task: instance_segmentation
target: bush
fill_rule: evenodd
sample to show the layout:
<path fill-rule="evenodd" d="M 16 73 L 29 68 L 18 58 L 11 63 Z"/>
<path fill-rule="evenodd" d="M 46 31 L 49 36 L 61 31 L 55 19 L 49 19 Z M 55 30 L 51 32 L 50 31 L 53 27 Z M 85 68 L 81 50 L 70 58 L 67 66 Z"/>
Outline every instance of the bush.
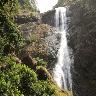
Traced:
<path fill-rule="evenodd" d="M 9 57 L 0 56 L 0 63 L 2 63 L 2 66 L 0 68 L 0 96 L 60 96 L 58 95 L 54 95 L 56 94 L 56 90 L 58 90 L 57 86 L 49 80 L 39 80 L 37 79 L 37 75 L 33 70 L 29 68 L 24 65 L 18 64 L 14 61 L 17 61 L 13 59 L 15 58 L 11 56 Z M 65 96 L 67 96 L 66 94 Z"/>
<path fill-rule="evenodd" d="M 3 39 L 0 35 L 0 54 L 2 54 L 4 49 L 4 46 L 6 42 L 5 43 L 4 37 Z"/>
<path fill-rule="evenodd" d="M 44 81 L 39 81 L 37 82 L 32 85 L 33 89 L 33 96 L 54 96 L 55 90 L 54 86 L 52 86 L 52 84 L 48 82 Z"/>
<path fill-rule="evenodd" d="M 0 96 L 15 96 L 13 95 L 18 96 L 25 96 L 23 95 L 30 96 L 27 94 L 30 94 L 32 83 L 37 81 L 37 76 L 35 72 L 29 68 L 24 65 L 18 64 L 17 64 L 8 57 L 4 57 L 6 58 L 0 58 L 0 61 L 3 63 L 7 62 L 6 63 L 8 64 L 4 67 L 8 67 L 6 68 L 2 68 L 1 66 L 0 77 Z M 26 91 L 26 95 L 25 93 Z"/>
<path fill-rule="evenodd" d="M 12 15 L 16 13 L 14 9 L 16 6 L 18 5 L 15 5 L 18 0 L 12 1 L 14 0 L 9 0 L 11 1 L 7 0 L 5 3 L 5 0 L 2 1 L 4 2 L 0 1 L 0 7 L 1 5 L 0 10 L 0 42 L 1 44 L 3 39 L 4 43 L 2 47 L 3 49 L 6 43 L 8 45 L 14 47 L 14 50 L 17 54 L 20 50 L 20 49 L 24 44 L 23 38 L 21 33 L 19 31 L 17 26 L 16 25 L 15 23 L 14 25 L 14 19 L 11 19 L 15 17 Z M 0 50 L 0 54 L 3 54 L 2 50 Z M 12 7 L 14 6 L 14 8 Z M 11 7 L 11 11 L 10 9 Z"/>
<path fill-rule="evenodd" d="M 37 61 L 37 66 L 41 66 L 46 67 L 47 63 L 47 62 L 42 59 L 41 60 L 38 56 L 36 59 Z"/>

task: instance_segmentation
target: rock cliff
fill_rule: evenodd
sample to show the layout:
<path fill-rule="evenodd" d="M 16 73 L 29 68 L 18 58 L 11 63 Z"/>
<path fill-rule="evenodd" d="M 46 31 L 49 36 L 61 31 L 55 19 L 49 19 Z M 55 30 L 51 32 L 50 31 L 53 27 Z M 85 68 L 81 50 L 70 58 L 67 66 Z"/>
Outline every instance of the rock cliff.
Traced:
<path fill-rule="evenodd" d="M 69 17 L 68 24 L 68 36 L 69 46 L 73 49 L 73 53 L 74 63 L 72 65 L 72 72 L 73 86 L 73 90 L 74 96 L 95 96 L 96 94 L 96 62 L 96 38 L 96 14 L 94 10 L 96 9 L 93 3 L 94 2 L 96 5 L 95 1 L 92 0 L 92 1 L 88 0 L 90 1 L 90 7 L 88 1 L 87 4 L 88 5 L 87 7 L 84 5 L 80 4 L 80 2 L 77 3 L 70 6 L 69 8 L 68 19 Z"/>

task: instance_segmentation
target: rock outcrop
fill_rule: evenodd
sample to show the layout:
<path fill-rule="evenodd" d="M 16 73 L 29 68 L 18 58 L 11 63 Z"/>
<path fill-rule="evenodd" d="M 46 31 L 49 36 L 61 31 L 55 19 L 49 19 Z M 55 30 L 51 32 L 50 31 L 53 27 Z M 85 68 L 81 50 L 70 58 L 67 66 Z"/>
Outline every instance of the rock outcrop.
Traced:
<path fill-rule="evenodd" d="M 55 17 L 54 19 L 55 14 L 55 10 L 51 10 L 47 12 L 45 12 L 45 13 L 41 15 L 42 19 L 42 23 L 47 24 L 53 26 L 55 25 Z"/>
<path fill-rule="evenodd" d="M 39 66 L 36 71 L 38 79 L 41 80 L 48 80 L 46 79 L 52 80 L 52 76 L 50 74 L 47 70 L 47 69 L 41 66 Z"/>
<path fill-rule="evenodd" d="M 39 57 L 43 59 L 48 62 L 48 68 L 52 69 L 52 67 L 53 67 L 55 63 L 57 58 L 56 57 L 59 46 L 60 40 L 61 38 L 59 34 L 57 32 L 56 34 L 56 29 L 53 27 L 47 24 L 38 24 L 35 22 L 31 22 L 29 23 L 22 24 L 18 25 L 20 26 L 20 29 L 23 35 L 26 40 L 27 45 L 26 46 L 22 51 L 26 56 L 26 52 L 31 55 L 34 58 Z M 25 52 L 23 52 L 24 50 Z M 21 54 L 22 56 L 22 53 Z"/>

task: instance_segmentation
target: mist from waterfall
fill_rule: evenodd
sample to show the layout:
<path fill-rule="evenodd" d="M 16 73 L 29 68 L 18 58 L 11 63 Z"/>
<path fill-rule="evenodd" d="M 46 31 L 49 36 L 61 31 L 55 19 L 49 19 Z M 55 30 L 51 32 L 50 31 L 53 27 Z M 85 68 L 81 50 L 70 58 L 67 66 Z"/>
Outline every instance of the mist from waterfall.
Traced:
<path fill-rule="evenodd" d="M 67 45 L 67 41 L 66 34 L 67 26 L 66 22 L 67 22 L 66 12 L 66 8 L 64 7 L 60 7 L 56 8 L 55 18 L 56 22 L 56 27 L 57 31 L 55 31 L 61 35 L 60 47 L 58 51 L 57 58 L 58 59 L 56 64 L 54 65 L 56 65 L 53 71 L 54 75 L 54 79 L 60 88 L 64 89 L 65 90 L 71 90 L 72 88 L 72 82 L 70 70 L 71 62 L 69 55 L 68 47 Z"/>

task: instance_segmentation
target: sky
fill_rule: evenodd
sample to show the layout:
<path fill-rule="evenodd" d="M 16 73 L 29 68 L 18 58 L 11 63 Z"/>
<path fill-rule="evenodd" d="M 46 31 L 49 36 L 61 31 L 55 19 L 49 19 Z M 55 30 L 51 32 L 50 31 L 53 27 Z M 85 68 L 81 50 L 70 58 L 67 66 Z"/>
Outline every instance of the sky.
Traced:
<path fill-rule="evenodd" d="M 40 11 L 40 13 L 42 13 L 52 9 L 52 7 L 59 1 L 57 0 L 36 0 L 37 2 L 37 6 Z"/>

